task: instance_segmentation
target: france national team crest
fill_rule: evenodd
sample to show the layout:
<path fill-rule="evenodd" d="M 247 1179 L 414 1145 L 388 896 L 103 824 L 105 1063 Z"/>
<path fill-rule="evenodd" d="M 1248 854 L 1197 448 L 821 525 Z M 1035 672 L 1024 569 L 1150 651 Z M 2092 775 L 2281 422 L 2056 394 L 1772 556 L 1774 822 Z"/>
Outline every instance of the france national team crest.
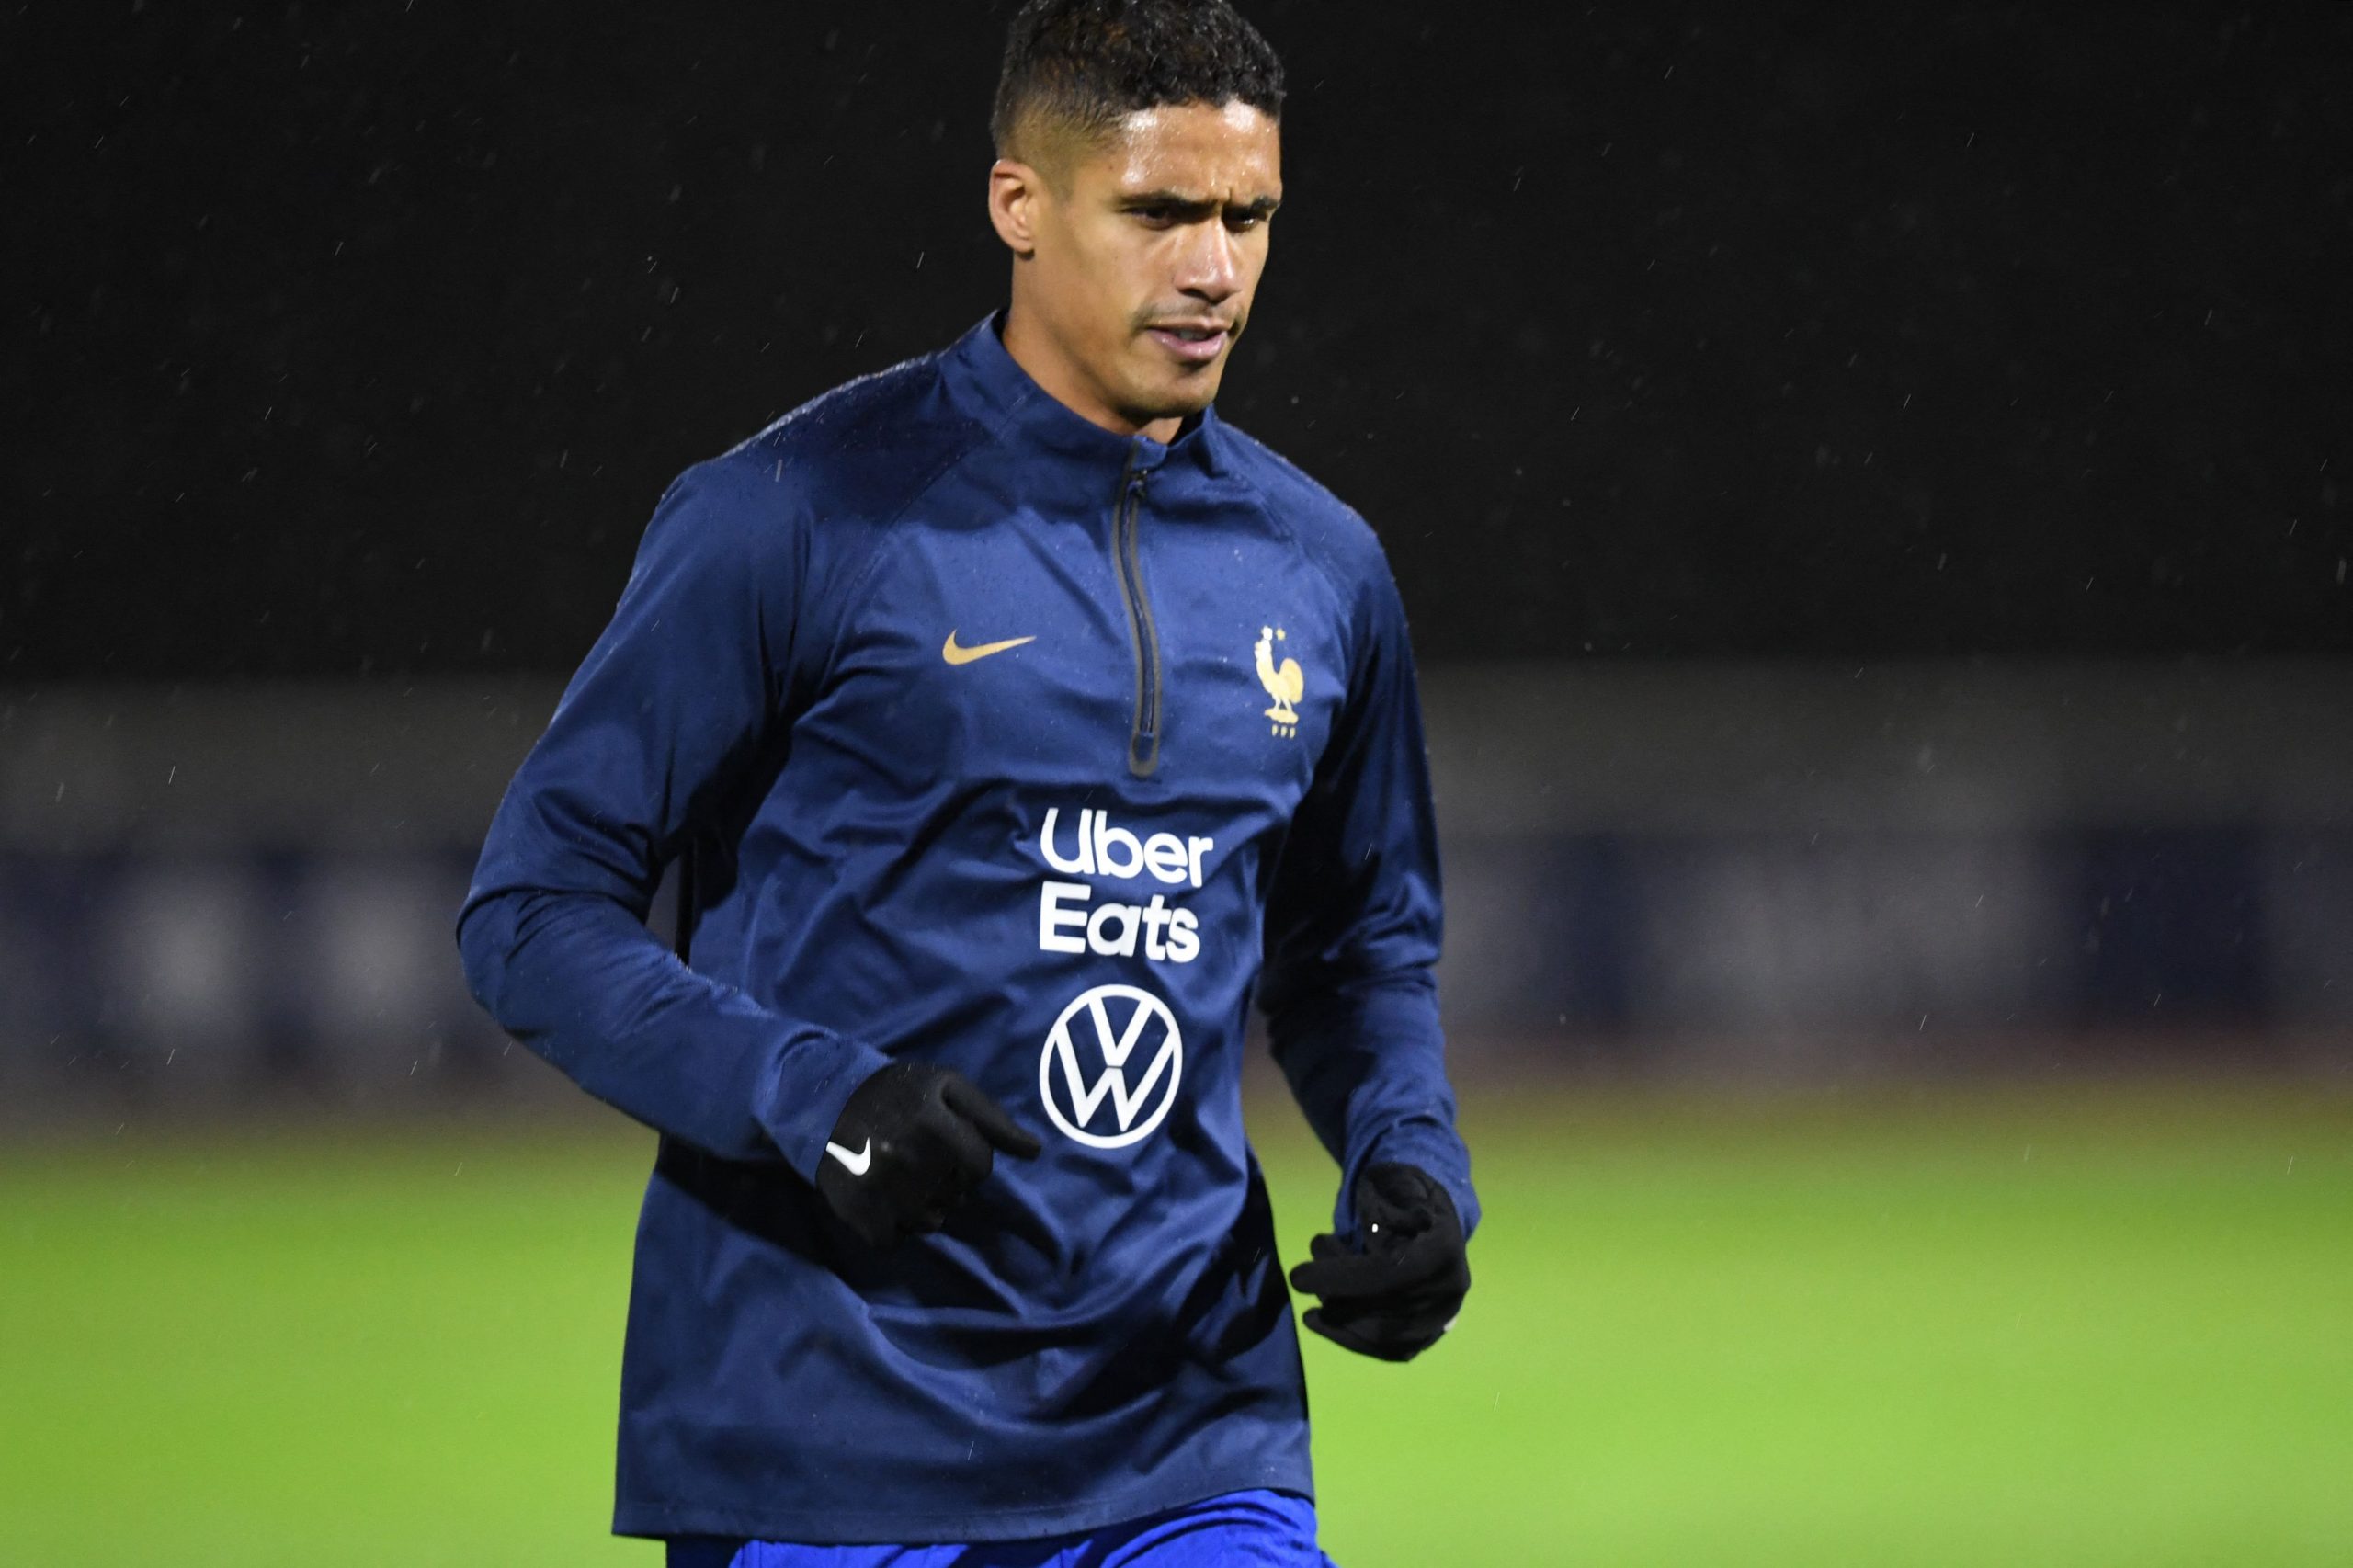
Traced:
<path fill-rule="evenodd" d="M 1135 986 L 1115 983 L 1094 986 L 1067 1005 L 1050 1030 L 1041 1054 L 1040 1089 L 1047 1113 L 1060 1130 L 1080 1142 L 1100 1149 L 1124 1148 L 1146 1138 L 1163 1122 L 1176 1100 L 1182 1070 L 1182 1036 L 1173 1014 L 1162 998 Z"/>
<path fill-rule="evenodd" d="M 1297 659 L 1285 657 L 1278 665 L 1273 653 L 1276 642 L 1288 638 L 1284 628 L 1263 627 L 1253 650 L 1257 676 L 1273 703 L 1263 712 L 1270 721 L 1272 733 L 1282 738 L 1295 735 L 1299 720 L 1296 705 L 1304 694 L 1304 675 Z"/>

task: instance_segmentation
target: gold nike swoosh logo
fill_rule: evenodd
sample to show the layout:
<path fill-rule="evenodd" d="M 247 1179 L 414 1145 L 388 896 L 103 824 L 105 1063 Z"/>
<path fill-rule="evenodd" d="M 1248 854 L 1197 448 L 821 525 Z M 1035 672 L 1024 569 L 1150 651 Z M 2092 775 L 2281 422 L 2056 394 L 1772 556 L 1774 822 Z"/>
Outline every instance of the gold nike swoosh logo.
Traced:
<path fill-rule="evenodd" d="M 943 657 L 949 665 L 961 665 L 1035 641 L 1035 634 L 972 646 L 959 646 L 955 631 L 951 630 L 943 647 Z"/>

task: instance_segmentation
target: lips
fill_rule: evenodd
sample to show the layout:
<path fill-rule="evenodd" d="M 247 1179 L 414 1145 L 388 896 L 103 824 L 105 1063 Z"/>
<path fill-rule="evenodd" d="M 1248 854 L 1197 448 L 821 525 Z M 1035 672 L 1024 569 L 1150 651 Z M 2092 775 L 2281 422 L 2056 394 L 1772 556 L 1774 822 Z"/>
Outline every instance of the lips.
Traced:
<path fill-rule="evenodd" d="M 1205 363 L 1214 359 L 1223 351 L 1231 335 L 1230 327 L 1222 323 L 1177 323 L 1148 328 L 1148 335 L 1175 358 L 1188 363 Z"/>

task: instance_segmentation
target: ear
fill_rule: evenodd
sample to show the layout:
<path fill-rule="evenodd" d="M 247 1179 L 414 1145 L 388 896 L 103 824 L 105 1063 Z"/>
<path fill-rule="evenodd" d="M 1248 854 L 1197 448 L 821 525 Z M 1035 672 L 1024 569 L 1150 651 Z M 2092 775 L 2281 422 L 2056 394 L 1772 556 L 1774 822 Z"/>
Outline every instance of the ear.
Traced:
<path fill-rule="evenodd" d="M 1049 199 L 1044 175 L 1033 165 L 1017 160 L 1000 158 L 992 165 L 989 175 L 988 206 L 989 219 L 1002 241 L 1019 257 L 1026 259 L 1035 254 L 1040 203 Z"/>

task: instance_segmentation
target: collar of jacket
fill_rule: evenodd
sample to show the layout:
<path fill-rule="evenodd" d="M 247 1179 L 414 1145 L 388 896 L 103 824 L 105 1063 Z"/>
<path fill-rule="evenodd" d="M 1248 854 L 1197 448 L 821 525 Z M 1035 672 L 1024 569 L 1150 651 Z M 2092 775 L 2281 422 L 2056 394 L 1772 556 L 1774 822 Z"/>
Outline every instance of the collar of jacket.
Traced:
<path fill-rule="evenodd" d="M 1089 422 L 1042 389 L 1006 350 L 1000 336 L 1005 312 L 998 310 L 969 329 L 942 356 L 952 395 L 1002 437 L 1105 472 L 1107 487 L 1117 488 L 1118 476 L 1129 464 L 1144 471 L 1193 469 L 1211 477 L 1227 477 L 1233 465 L 1226 447 L 1232 438 L 1211 406 L 1186 424 L 1174 442 L 1163 443 L 1142 435 L 1123 437 Z"/>

